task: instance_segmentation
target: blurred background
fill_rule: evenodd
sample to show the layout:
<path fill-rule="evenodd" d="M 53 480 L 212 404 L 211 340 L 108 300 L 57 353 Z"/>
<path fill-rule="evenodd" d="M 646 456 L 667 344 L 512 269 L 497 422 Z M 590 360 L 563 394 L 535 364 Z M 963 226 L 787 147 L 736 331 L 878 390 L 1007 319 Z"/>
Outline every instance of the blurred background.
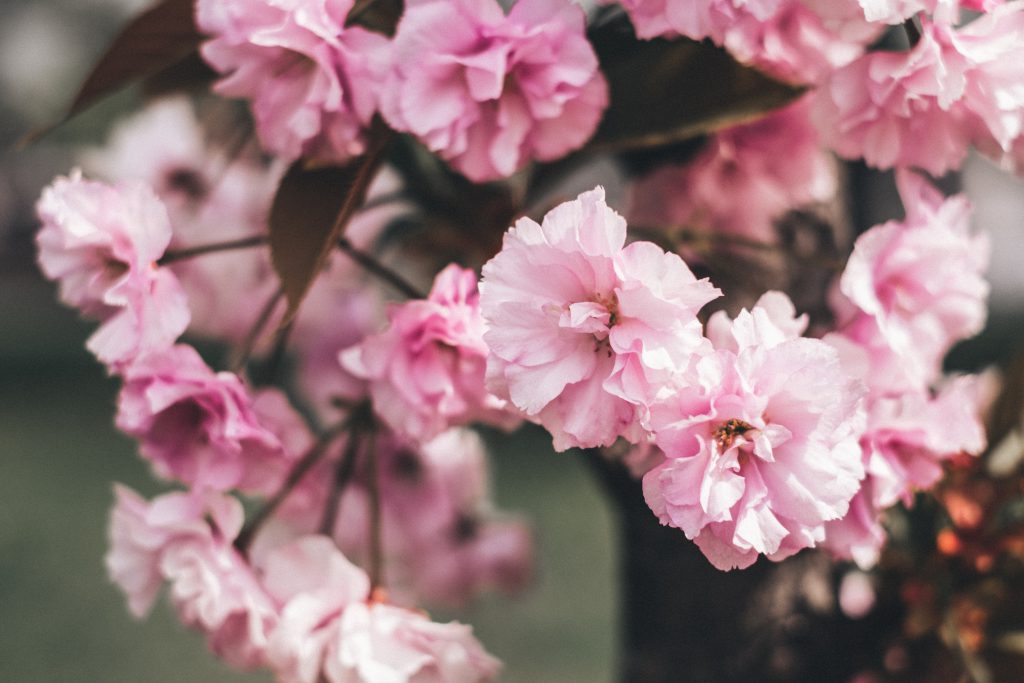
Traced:
<path fill-rule="evenodd" d="M 237 681 L 268 679 L 232 673 L 206 652 L 200 637 L 183 629 L 163 604 L 143 623 L 133 622 L 118 591 L 107 581 L 102 562 L 112 482 L 121 481 L 149 496 L 159 490 L 128 440 L 112 429 L 116 386 L 82 348 L 90 328 L 56 303 L 54 289 L 39 276 L 34 260 L 32 207 L 43 185 L 73 166 L 75 149 L 102 141 L 112 122 L 135 103 L 131 92 L 107 100 L 26 151 L 14 151 L 14 142 L 29 129 L 55 119 L 118 26 L 146 0 L 4 0 L 0 14 L 0 681 Z M 471 623 L 489 650 L 505 661 L 507 681 L 607 681 L 613 679 L 616 545 L 613 521 L 593 479 L 573 454 L 553 455 L 547 436 L 530 430 L 515 441 L 494 442 L 494 475 L 499 507 L 528 514 L 538 535 L 538 564 L 536 584 L 519 598 L 490 597 L 464 613 L 445 615 Z M 1008 357 L 1019 346 L 1024 326 L 1024 269 L 1021 265 L 1024 186 L 981 161 L 971 161 L 961 183 L 977 204 L 976 225 L 994 233 L 992 277 L 995 287 L 990 325 L 983 335 L 955 352 L 951 364 L 971 368 Z M 862 173 L 871 202 L 857 208 L 866 226 L 899 215 L 887 177 Z"/>

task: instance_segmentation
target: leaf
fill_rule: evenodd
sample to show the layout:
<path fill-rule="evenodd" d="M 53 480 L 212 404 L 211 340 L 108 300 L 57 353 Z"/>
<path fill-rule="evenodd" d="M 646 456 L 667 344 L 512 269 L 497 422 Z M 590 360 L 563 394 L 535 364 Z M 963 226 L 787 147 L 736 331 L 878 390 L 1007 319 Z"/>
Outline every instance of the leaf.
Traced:
<path fill-rule="evenodd" d="M 135 81 L 158 73 L 186 59 L 195 52 L 202 38 L 195 25 L 193 14 L 193 0 L 163 0 L 135 18 L 119 33 L 93 68 L 61 119 L 50 125 L 31 132 L 23 142 L 27 144 L 39 138 L 108 95 Z"/>
<path fill-rule="evenodd" d="M 648 148 L 671 144 L 754 119 L 791 101 L 805 91 L 802 87 L 782 83 L 736 61 L 725 50 L 709 44 L 685 39 L 639 41 L 624 19 L 603 24 L 589 34 L 610 87 L 610 104 L 590 145 L 601 150 L 617 151 Z"/>
<path fill-rule="evenodd" d="M 377 119 L 370 131 L 368 152 L 343 166 L 311 166 L 299 160 L 290 167 L 276 191 L 269 217 L 269 242 L 273 267 L 279 278 L 289 307 L 279 327 L 285 327 L 290 323 L 338 239 L 342 236 L 351 216 L 363 202 L 369 185 L 383 158 L 382 152 L 392 133 Z"/>

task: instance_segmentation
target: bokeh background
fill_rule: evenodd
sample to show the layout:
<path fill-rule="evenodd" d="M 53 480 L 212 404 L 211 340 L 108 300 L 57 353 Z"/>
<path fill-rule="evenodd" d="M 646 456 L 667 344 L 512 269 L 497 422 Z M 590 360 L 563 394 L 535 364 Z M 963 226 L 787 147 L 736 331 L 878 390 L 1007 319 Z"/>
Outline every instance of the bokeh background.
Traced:
<path fill-rule="evenodd" d="M 40 277 L 34 263 L 32 206 L 42 186 L 73 166 L 75 149 L 102 141 L 111 123 L 136 102 L 131 92 L 109 99 L 24 152 L 12 148 L 23 132 L 57 117 L 89 67 L 125 17 L 146 0 L 5 0 L 0 5 L 0 681 L 152 682 L 269 680 L 265 677 L 232 673 L 206 652 L 200 637 L 183 629 L 164 604 L 142 623 L 133 622 L 118 591 L 107 581 L 102 562 L 112 482 L 122 481 L 148 495 L 159 490 L 129 442 L 112 428 L 116 386 L 82 348 L 90 328 L 56 303 L 53 288 Z M 554 455 L 544 434 L 529 430 L 513 441 L 493 442 L 494 476 L 499 507 L 528 514 L 538 535 L 538 569 L 534 585 L 520 598 L 492 597 L 454 617 L 470 622 L 488 648 L 507 663 L 506 681 L 596 682 L 613 680 L 615 650 L 615 528 L 611 513 L 581 461 L 572 454 Z M 977 204 L 976 224 L 993 232 L 995 239 L 991 277 L 996 286 L 990 325 L 983 335 L 955 352 L 951 362 L 963 368 L 1003 359 L 1024 346 L 1024 186 L 980 161 L 971 161 L 961 183 Z M 887 177 L 860 173 L 872 201 L 856 207 L 865 225 L 900 215 Z"/>

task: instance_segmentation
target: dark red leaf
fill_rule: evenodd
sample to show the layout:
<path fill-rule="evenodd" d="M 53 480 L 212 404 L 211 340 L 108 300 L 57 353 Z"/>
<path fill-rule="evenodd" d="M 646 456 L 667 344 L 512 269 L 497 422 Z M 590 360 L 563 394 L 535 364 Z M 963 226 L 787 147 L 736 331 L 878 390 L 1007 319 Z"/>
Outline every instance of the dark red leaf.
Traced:
<path fill-rule="evenodd" d="M 367 189 L 382 159 L 382 152 L 391 132 L 378 121 L 372 128 L 368 152 L 343 166 L 310 167 L 300 160 L 292 165 L 279 185 L 272 204 L 269 223 L 269 241 L 273 266 L 281 282 L 289 307 L 281 325 L 286 326 L 297 312 L 312 283 L 323 267 L 331 250 L 342 235 L 353 213 L 363 203 Z"/>

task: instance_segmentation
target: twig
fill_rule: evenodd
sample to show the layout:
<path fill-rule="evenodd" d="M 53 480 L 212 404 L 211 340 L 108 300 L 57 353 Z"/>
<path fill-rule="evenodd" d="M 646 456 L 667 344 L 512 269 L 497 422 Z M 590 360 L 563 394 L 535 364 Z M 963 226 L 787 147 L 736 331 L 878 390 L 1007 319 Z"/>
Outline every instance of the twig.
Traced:
<path fill-rule="evenodd" d="M 383 586 L 383 539 L 380 486 L 378 474 L 378 455 L 375 442 L 375 430 L 371 430 L 368 435 L 368 443 L 367 456 L 368 470 L 367 474 L 370 503 L 369 528 L 369 566 L 368 571 L 372 590 Z"/>
<path fill-rule="evenodd" d="M 234 373 L 240 372 L 247 363 L 262 332 L 284 294 L 283 288 L 279 287 L 264 305 L 252 327 L 244 340 L 233 355 L 228 365 Z"/>
<path fill-rule="evenodd" d="M 313 466 L 317 464 L 337 437 L 349 428 L 352 418 L 351 414 L 343 421 L 320 436 L 316 443 L 306 452 L 289 473 L 287 478 L 280 488 L 262 507 L 258 509 L 239 534 L 234 543 L 235 547 L 241 552 L 246 552 L 254 536 L 261 526 L 276 510 Z"/>
<path fill-rule="evenodd" d="M 319 528 L 319 532 L 324 535 L 333 536 L 342 494 L 353 476 L 359 453 L 361 431 L 357 422 L 350 431 L 348 441 L 344 452 L 336 466 L 332 486 L 324 509 Z"/>
<path fill-rule="evenodd" d="M 158 265 L 166 265 L 170 263 L 206 254 L 240 249 L 263 245 L 267 243 L 268 239 L 265 235 L 257 235 L 228 241 L 192 246 L 166 252 L 163 257 L 158 260 Z"/>
<path fill-rule="evenodd" d="M 340 237 L 337 242 L 338 248 L 368 272 L 384 281 L 409 298 L 416 299 L 426 297 L 423 293 L 403 277 L 378 261 L 372 255 L 357 248 L 345 237 Z"/>

